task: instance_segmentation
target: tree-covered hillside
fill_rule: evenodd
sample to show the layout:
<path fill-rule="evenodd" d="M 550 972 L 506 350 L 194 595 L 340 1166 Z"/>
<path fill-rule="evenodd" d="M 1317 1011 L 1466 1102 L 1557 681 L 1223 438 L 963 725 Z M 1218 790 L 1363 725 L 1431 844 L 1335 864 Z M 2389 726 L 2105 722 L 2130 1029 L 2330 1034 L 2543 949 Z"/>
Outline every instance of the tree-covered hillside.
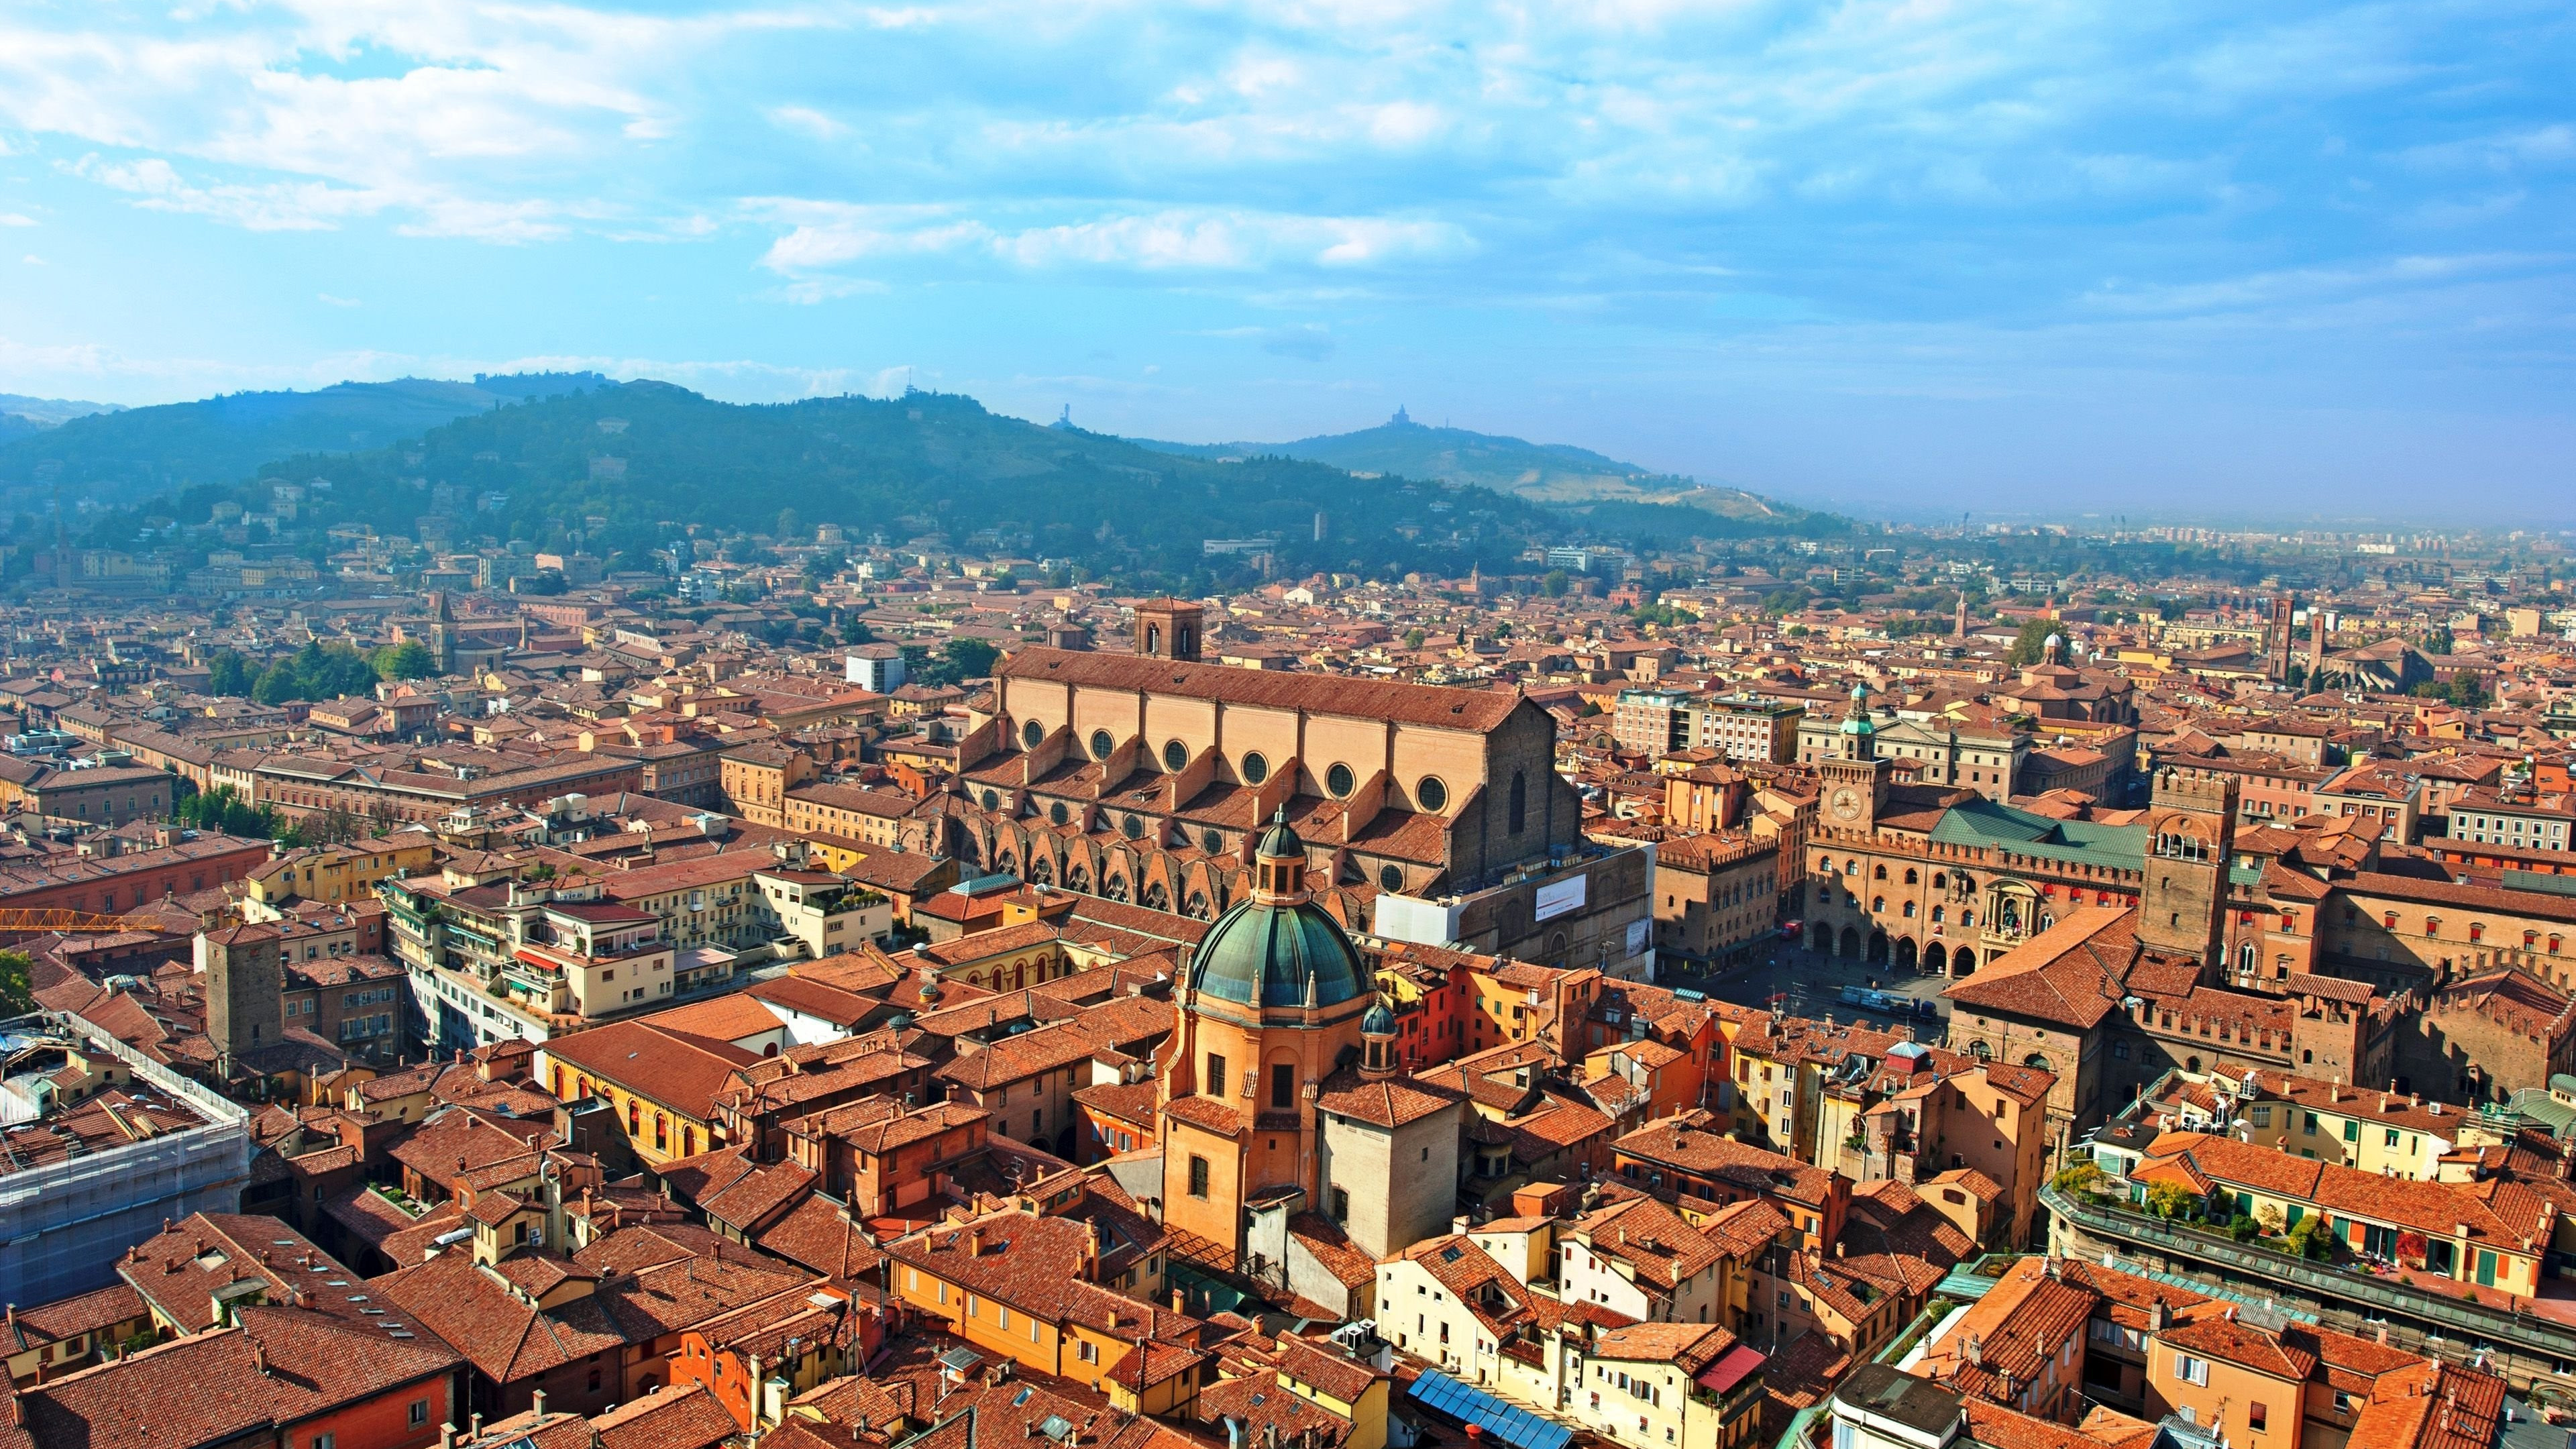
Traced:
<path fill-rule="evenodd" d="M 381 448 L 457 418 L 604 381 L 592 373 L 478 377 L 471 383 L 408 378 L 386 383 L 345 383 L 309 392 L 245 392 L 196 401 L 72 416 L 57 426 L 0 433 L 0 490 L 20 510 L 58 493 L 113 504 L 133 503 L 161 491 L 199 484 L 239 482 L 267 463 L 299 453 L 351 452 Z"/>
<path fill-rule="evenodd" d="M 1634 532 L 1659 538 L 1837 532 L 1848 526 L 1841 520 L 1729 486 L 1703 485 L 1689 478 L 1660 474 L 1583 448 L 1419 423 L 1400 410 L 1389 422 L 1355 432 L 1316 436 L 1283 443 L 1183 444 L 1139 439 L 1150 449 L 1201 458 L 1281 456 L 1322 463 L 1354 472 L 1478 485 L 1540 504 L 1581 510 L 1603 533 L 1618 537 Z M 1652 510 L 1683 507 L 1711 517 L 1661 517 Z"/>
<path fill-rule="evenodd" d="M 365 521 L 384 534 L 414 534 L 423 515 L 446 514 L 460 542 L 487 535 L 560 547 L 577 531 L 589 550 L 637 562 L 688 524 L 714 533 L 791 534 L 838 522 L 855 538 L 942 535 L 958 546 L 1177 575 L 1202 569 L 1205 539 L 1263 540 L 1282 570 L 1497 566 L 1562 527 L 1561 520 L 1523 501 L 1484 490 L 1355 477 L 1332 467 L 1277 458 L 1225 463 L 1160 454 L 1119 439 L 994 415 L 969 397 L 916 393 L 892 400 L 839 396 L 764 407 L 724 404 L 665 383 L 609 385 L 456 419 L 392 446 L 344 456 L 301 455 L 269 466 L 239 496 L 256 509 L 272 483 L 329 479 L 330 489 L 310 491 L 311 522 Z M 167 505 L 171 517 L 196 513 L 207 498 L 203 489 Z"/>

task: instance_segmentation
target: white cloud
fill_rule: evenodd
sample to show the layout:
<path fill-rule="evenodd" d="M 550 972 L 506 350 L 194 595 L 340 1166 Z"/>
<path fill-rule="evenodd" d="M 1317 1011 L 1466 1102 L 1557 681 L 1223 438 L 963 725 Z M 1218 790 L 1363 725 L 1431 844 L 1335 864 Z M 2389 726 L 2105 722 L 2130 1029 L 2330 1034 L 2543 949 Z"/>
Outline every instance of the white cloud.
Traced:
<path fill-rule="evenodd" d="M 346 298 L 327 293 L 317 293 L 317 300 L 327 305 L 338 308 L 355 308 L 362 304 L 356 299 Z"/>
<path fill-rule="evenodd" d="M 848 134 L 849 127 L 818 110 L 799 105 L 783 105 L 770 108 L 764 113 L 774 126 L 821 141 L 832 141 Z"/>
<path fill-rule="evenodd" d="M 0 213 L 0 227 L 24 228 L 37 226 L 38 222 L 34 218 L 18 213 Z"/>
<path fill-rule="evenodd" d="M 986 220 L 957 217 L 943 208 L 862 206 L 770 197 L 747 205 L 746 214 L 785 228 L 761 260 L 770 270 L 799 276 L 856 262 L 894 263 L 928 257 L 987 259 L 1027 271 L 1087 267 L 1139 270 L 1243 271 L 1275 266 L 1358 267 L 1463 256 L 1475 246 L 1465 231 L 1448 222 L 1394 218 L 1308 216 L 1233 210 L 1177 209 L 998 229 Z"/>

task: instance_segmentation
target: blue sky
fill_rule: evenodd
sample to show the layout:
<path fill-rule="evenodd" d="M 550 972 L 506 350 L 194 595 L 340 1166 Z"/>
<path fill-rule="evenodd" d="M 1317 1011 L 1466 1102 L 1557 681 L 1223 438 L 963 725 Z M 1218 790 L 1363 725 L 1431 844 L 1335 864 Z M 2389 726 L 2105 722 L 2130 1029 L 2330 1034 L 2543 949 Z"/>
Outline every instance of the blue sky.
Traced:
<path fill-rule="evenodd" d="M 2576 13 L 2559 3 L 1732 3 L 1039 3 L 612 6 L 527 0 L 18 0 L 0 10 L 0 390 L 138 403 L 244 388 L 548 365 L 661 377 L 738 401 L 918 386 L 970 392 L 1001 411 L 1184 440 L 1284 438 L 1373 424 L 1402 402 L 1420 418 L 1591 446 L 1656 467 L 1857 508 L 2575 521 Z"/>

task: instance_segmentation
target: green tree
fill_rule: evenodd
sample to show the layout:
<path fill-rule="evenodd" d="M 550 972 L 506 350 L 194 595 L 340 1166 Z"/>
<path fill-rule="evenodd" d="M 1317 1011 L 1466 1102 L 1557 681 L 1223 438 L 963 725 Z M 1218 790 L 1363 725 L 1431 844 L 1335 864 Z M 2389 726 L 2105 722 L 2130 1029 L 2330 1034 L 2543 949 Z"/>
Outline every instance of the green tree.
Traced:
<path fill-rule="evenodd" d="M 2290 1226 L 2283 1239 L 2291 1250 L 2306 1258 L 2321 1259 L 2331 1257 L 2333 1250 L 2334 1238 L 2324 1215 L 2311 1215 Z"/>
<path fill-rule="evenodd" d="M 1403 640 L 1408 649 L 1419 650 L 1424 646 L 1427 636 L 1424 630 L 1417 626 L 1406 631 Z"/>
<path fill-rule="evenodd" d="M 185 826 L 246 838 L 278 839 L 283 831 L 275 810 L 266 806 L 254 806 L 240 799 L 231 787 L 223 786 L 209 793 L 186 793 L 173 808 L 173 819 Z"/>
<path fill-rule="evenodd" d="M 2022 625 L 2007 655 L 2007 664 L 2017 667 L 2038 663 L 2043 659 L 2047 640 L 2060 631 L 2058 621 L 2044 618 L 2032 618 Z"/>
<path fill-rule="evenodd" d="M 1541 592 L 1548 598 L 1561 598 L 1568 592 L 1570 585 L 1569 575 L 1562 569 L 1552 569 L 1544 576 L 1541 583 Z"/>
<path fill-rule="evenodd" d="M 287 663 L 282 661 L 271 665 L 258 676 L 250 691 L 250 697 L 257 703 L 275 705 L 301 698 L 300 687 L 294 671 Z"/>
<path fill-rule="evenodd" d="M 803 532 L 802 520 L 797 510 L 791 507 L 781 509 L 775 519 L 773 536 L 782 542 L 792 542 L 797 540 Z"/>
<path fill-rule="evenodd" d="M 2094 1193 L 2099 1191 L 2102 1175 L 2098 1165 L 2088 1160 L 2061 1170 L 2051 1179 L 2051 1186 L 2060 1192 L 2079 1193 Z"/>
<path fill-rule="evenodd" d="M 14 950 L 0 950 L 0 1016 L 16 1017 L 34 1010 L 31 980 L 32 959 L 24 953 Z"/>
<path fill-rule="evenodd" d="M 944 662 L 950 682 L 986 677 L 991 674 L 1000 652 L 996 645 L 981 639 L 964 638 L 948 640 L 943 651 Z"/>
<path fill-rule="evenodd" d="M 2157 1182 L 2149 1186 L 2146 1205 L 2151 1214 L 2169 1221 L 2189 1215 L 2201 1200 L 2199 1196 L 2180 1184 L 2169 1182 Z"/>
<path fill-rule="evenodd" d="M 209 694 L 227 697 L 242 697 L 251 693 L 254 677 L 242 655 L 234 650 L 219 650 L 210 657 L 208 689 Z"/>
<path fill-rule="evenodd" d="M 428 677 L 436 672 L 436 660 L 424 644 L 417 640 L 409 640 L 400 644 L 381 647 L 370 656 L 370 662 L 376 674 L 384 681 L 397 681 Z"/>

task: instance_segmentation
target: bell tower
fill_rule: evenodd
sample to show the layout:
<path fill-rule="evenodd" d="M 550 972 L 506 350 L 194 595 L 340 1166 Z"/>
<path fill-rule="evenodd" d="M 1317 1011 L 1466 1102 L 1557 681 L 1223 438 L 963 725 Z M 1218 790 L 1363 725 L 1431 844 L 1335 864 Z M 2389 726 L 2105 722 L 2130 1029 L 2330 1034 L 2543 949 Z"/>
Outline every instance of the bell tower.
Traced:
<path fill-rule="evenodd" d="M 1172 598 L 1158 598 L 1139 604 L 1135 610 L 1134 647 L 1137 655 L 1186 662 L 1198 662 L 1201 658 L 1203 610 L 1201 604 Z"/>
<path fill-rule="evenodd" d="M 427 647 L 434 660 L 436 671 L 443 676 L 454 672 L 456 660 L 456 630 L 453 611 L 448 594 L 443 590 L 430 593 L 431 620 L 428 630 Z"/>
<path fill-rule="evenodd" d="M 1818 763 L 1823 824 L 1828 829 L 1866 833 L 1874 830 L 1876 816 L 1884 807 L 1892 765 L 1876 756 L 1875 727 L 1868 708 L 1868 686 L 1862 682 L 1853 687 L 1846 716 L 1837 730 L 1835 752 Z"/>

